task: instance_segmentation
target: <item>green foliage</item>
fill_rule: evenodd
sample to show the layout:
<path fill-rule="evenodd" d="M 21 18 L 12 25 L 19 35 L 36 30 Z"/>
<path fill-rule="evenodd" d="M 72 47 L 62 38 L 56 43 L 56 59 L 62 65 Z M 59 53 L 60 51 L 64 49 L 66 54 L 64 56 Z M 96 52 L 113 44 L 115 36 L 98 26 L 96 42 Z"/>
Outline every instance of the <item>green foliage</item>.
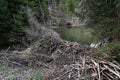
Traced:
<path fill-rule="evenodd" d="M 40 22 L 44 22 L 42 21 L 47 20 L 48 15 L 48 11 L 47 7 L 48 9 L 48 4 L 49 0 L 27 0 L 27 5 L 31 7 L 33 10 L 33 12 L 34 10 L 36 14 L 35 15 L 38 19 Z"/>
<path fill-rule="evenodd" d="M 10 16 L 8 15 L 10 15 L 8 11 L 8 7 L 6 6 L 8 6 L 8 2 L 5 0 L 0 0 L 0 32 L 1 36 L 0 37 L 2 40 L 0 40 L 1 44 L 3 41 L 7 41 L 8 37 L 3 37 L 8 34 L 5 32 L 9 32 L 11 28 L 12 27 L 8 27 L 8 26 L 11 22 L 10 21 Z M 6 17 L 5 18 L 5 16 L 6 16 Z"/>
<path fill-rule="evenodd" d="M 81 14 L 87 15 L 90 19 L 89 24 L 88 24 L 91 28 L 95 29 L 97 35 L 98 34 L 99 34 L 99 38 L 101 39 L 108 38 L 110 39 L 107 41 L 112 42 L 108 44 L 104 47 L 99 47 L 99 49 L 106 53 L 108 53 L 111 57 L 119 62 L 120 62 L 119 58 L 120 60 L 120 1 L 118 0 L 83 0 L 85 1 L 81 0 L 82 1 L 83 1 L 81 5 L 82 5 L 83 9 L 83 11 L 81 10 L 82 13 Z M 84 10 L 88 11 L 87 13 L 85 12 L 84 14 Z M 86 5 L 87 4 L 89 5 Z"/>
<path fill-rule="evenodd" d="M 10 1 L 12 0 L 8 0 L 9 6 L 8 4 L 9 8 L 9 9 L 11 20 L 12 23 L 10 25 L 12 28 L 10 32 L 10 41 L 15 41 L 19 39 L 21 35 L 22 37 L 23 33 L 23 27 L 25 23 L 24 22 L 24 18 L 23 14 L 24 14 L 22 6 L 22 4 L 25 4 L 21 2 L 24 0 L 15 1 L 16 0 Z"/>
<path fill-rule="evenodd" d="M 111 57 L 112 58 L 119 62 L 120 62 L 120 42 L 113 42 L 108 44 L 104 47 L 99 47 L 99 49 L 106 53 L 110 55 Z"/>
<path fill-rule="evenodd" d="M 111 46 L 112 46 L 111 55 L 114 59 L 120 62 L 120 42 L 114 42 L 116 43 L 112 43 Z"/>
<path fill-rule="evenodd" d="M 0 39 L 1 37 L 0 43 L 6 42 L 4 43 L 11 42 L 17 42 L 15 41 L 19 42 L 21 39 L 21 38 L 24 34 L 24 26 L 28 23 L 24 23 L 26 22 L 25 20 L 24 7 L 29 6 L 35 11 L 36 11 L 36 16 L 40 18 L 38 19 L 41 19 L 41 21 L 46 18 L 47 19 L 48 12 L 47 11 L 47 6 L 48 0 L 0 0 L 0 4 L 1 2 L 0 7 L 0 35 L 1 33 Z M 42 14 L 43 13 L 45 14 Z"/>
<path fill-rule="evenodd" d="M 25 20 L 24 7 L 28 6 L 32 8 L 33 10 L 34 12 L 35 10 L 35 15 L 39 21 L 40 22 L 46 22 L 43 20 L 47 20 L 48 16 L 48 3 L 53 2 L 52 0 L 0 0 L 0 12 L 1 10 L 0 15 L 0 28 L 1 38 L 5 40 L 2 41 L 9 42 L 17 42 L 15 41 L 19 42 L 21 39 L 21 38 L 24 34 L 24 26 L 27 24 Z M 55 1 L 59 4 L 57 5 L 62 4 L 62 7 L 61 7 L 64 11 L 69 13 L 69 14 L 73 15 L 77 2 L 77 0 L 57 0 Z"/>
<path fill-rule="evenodd" d="M 2 35 L 1 39 L 2 38 L 5 39 L 5 42 L 10 40 L 11 38 L 14 42 L 14 40 L 19 38 L 17 37 L 23 35 L 23 34 L 22 30 L 23 31 L 22 29 L 24 24 L 23 13 L 23 11 L 21 10 L 23 10 L 21 5 L 22 3 L 21 2 L 22 0 L 17 1 L 15 0 L 10 1 L 12 0 L 1 0 L 0 3 L 3 3 L 1 4 L 0 5 L 0 11 L 1 9 L 0 16 L 1 14 L 0 19 L 0 32 Z"/>
<path fill-rule="evenodd" d="M 120 30 L 120 8 L 119 4 L 120 6 L 120 1 L 118 0 L 83 0 L 85 1 L 81 0 L 80 0 L 81 2 L 81 6 L 79 7 L 84 7 L 81 10 L 81 14 L 80 12 L 81 16 L 83 13 L 84 18 L 87 15 L 90 19 L 89 24 L 93 26 L 91 27 L 98 31 L 99 29 L 100 38 L 105 38 L 111 36 L 116 39 L 119 39 L 120 38 L 120 34 L 119 36 L 115 36 L 119 34 Z"/>
<path fill-rule="evenodd" d="M 104 18 L 110 17 L 114 10 L 116 4 L 115 1 L 111 0 L 105 0 L 107 1 L 103 0 L 94 0 L 96 1 L 92 0 L 88 0 L 90 1 L 92 5 L 89 7 L 91 7 L 90 10 L 91 8 L 94 13 L 90 13 L 92 18 L 93 18 L 96 23 L 100 21 L 100 20 L 104 20 Z M 96 20 L 95 21 L 95 19 L 96 19 Z"/>
<path fill-rule="evenodd" d="M 78 1 L 76 0 L 63 0 L 59 1 L 60 6 L 62 10 L 68 14 L 73 15 L 75 15 L 75 8 L 77 7 L 78 3 Z"/>

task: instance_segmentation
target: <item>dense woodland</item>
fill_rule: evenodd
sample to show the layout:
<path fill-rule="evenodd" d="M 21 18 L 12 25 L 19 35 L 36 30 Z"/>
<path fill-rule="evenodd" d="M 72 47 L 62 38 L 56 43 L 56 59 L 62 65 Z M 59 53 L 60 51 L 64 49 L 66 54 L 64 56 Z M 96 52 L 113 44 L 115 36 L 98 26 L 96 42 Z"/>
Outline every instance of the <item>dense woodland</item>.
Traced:
<path fill-rule="evenodd" d="M 61 9 L 63 9 L 63 11 L 67 12 L 68 9 L 68 14 L 73 14 L 79 17 L 80 17 L 80 19 L 84 17 L 85 18 L 86 16 L 90 18 L 89 24 L 94 25 L 98 28 L 96 29 L 101 28 L 99 29 L 102 33 L 103 32 L 102 36 L 105 37 L 109 35 L 113 36 L 114 37 L 118 40 L 119 40 L 119 29 L 120 31 L 119 23 L 120 25 L 119 19 L 120 5 L 119 0 L 111 1 L 113 0 L 105 0 L 107 1 L 98 0 L 94 1 L 94 0 L 60 0 L 49 0 L 51 1 L 45 0 L 35 0 L 31 1 L 27 0 L 21 0 L 17 1 L 13 0 L 14 1 L 5 0 L 1 0 L 0 3 L 1 3 L 0 6 L 1 13 L 0 14 L 1 15 L 0 18 L 1 19 L 0 26 L 0 32 L 2 36 L 1 38 L 6 39 L 10 41 L 14 41 L 18 39 L 19 38 L 24 35 L 24 29 L 27 24 L 25 16 L 25 7 L 29 6 L 30 7 L 35 11 L 36 15 L 41 23 L 43 20 L 47 20 L 48 18 L 49 13 L 47 11 L 48 5 L 49 5 L 53 2 L 57 2 L 58 5 L 61 5 Z M 75 11 L 76 8 L 80 10 L 80 13 Z"/>
<path fill-rule="evenodd" d="M 102 41 L 102 40 L 107 39 L 106 43 L 108 43 L 103 47 L 104 46 L 99 46 L 98 49 L 102 52 L 101 54 L 109 55 L 110 57 L 111 58 L 117 62 L 120 63 L 120 0 L 0 0 L 0 46 L 2 49 L 2 46 L 7 45 L 7 47 L 15 45 L 23 45 L 23 38 L 26 39 L 26 45 L 28 46 L 27 47 L 32 45 L 27 45 L 28 44 L 30 44 L 29 39 L 28 42 L 26 36 L 27 38 L 26 28 L 28 28 L 28 26 L 31 26 L 30 22 L 33 22 L 28 20 L 28 13 L 26 12 L 29 7 L 32 11 L 31 14 L 34 15 L 35 19 L 41 26 L 49 27 L 51 26 L 47 26 L 48 23 L 51 18 L 49 10 L 49 6 L 53 5 L 57 7 L 61 12 L 69 16 L 70 17 L 75 17 L 79 18 L 80 21 L 85 21 L 83 20 L 87 19 L 86 25 L 83 27 L 93 28 L 91 29 L 95 30 L 96 34 L 98 34 L 98 38 Z M 57 24 L 57 26 L 67 26 L 73 24 L 71 23 L 65 23 L 68 25 L 60 25 L 65 22 L 60 22 L 62 23 Z M 119 80 L 120 78 L 120 71 L 118 71 L 119 75 L 118 74 L 119 78 L 118 79 L 116 78 L 115 80 Z M 39 44 L 43 44 L 43 43 L 47 45 L 48 44 L 44 42 L 46 41 L 40 41 L 41 43 Z M 46 49 L 42 51 L 38 51 L 42 53 L 43 53 L 48 50 Z M 67 80 L 65 79 L 55 79 L 56 80 Z M 56 43 L 48 45 L 48 46 L 52 46 Z M 39 38 L 41 36 L 44 34 L 39 34 Z M 105 80 L 107 80 L 113 80 L 112 78 L 108 79 Z M 82 80 L 92 80 L 91 79 L 85 79 Z M 95 80 L 104 80 L 104 79 L 98 79 Z M 69 43 L 71 44 L 65 43 L 69 45 L 74 43 Z M 56 47 L 55 49 L 59 48 L 56 45 Z M 32 39 L 31 41 L 35 41 L 37 41 Z M 59 40 L 57 39 L 58 40 L 57 44 L 58 45 Z M 111 61 L 111 59 L 107 59 L 110 61 Z M 41 31 L 40 33 L 42 33 L 42 28 Z M 74 50 L 72 47 L 71 50 Z M 74 79 L 69 79 L 72 80 L 76 80 Z M 46 38 L 44 39 L 48 39 L 48 40 L 50 39 Z M 53 42 L 55 42 L 53 38 Z M 43 80 L 49 80 L 47 79 L 45 79 Z M 54 80 L 53 79 L 49 79 L 50 80 Z M 32 26 L 35 27 L 36 25 Z M 31 44 L 33 45 L 34 42 Z M 31 79 L 28 80 L 32 80 L 32 77 Z M 53 23 L 52 27 L 54 25 Z M 62 49 L 63 48 L 59 49 L 62 50 Z M 34 47 L 29 47 L 32 48 Z M 35 79 L 38 80 L 40 79 Z"/>

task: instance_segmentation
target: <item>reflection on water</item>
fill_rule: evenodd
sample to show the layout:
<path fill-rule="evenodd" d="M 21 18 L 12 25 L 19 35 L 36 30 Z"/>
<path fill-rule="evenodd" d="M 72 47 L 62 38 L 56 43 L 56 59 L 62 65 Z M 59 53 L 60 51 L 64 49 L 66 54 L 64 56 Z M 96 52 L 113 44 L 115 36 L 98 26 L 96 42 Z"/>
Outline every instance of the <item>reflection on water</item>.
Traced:
<path fill-rule="evenodd" d="M 90 29 L 86 28 L 70 28 L 68 29 L 60 28 L 55 30 L 60 34 L 61 38 L 71 41 L 73 41 L 85 44 L 95 43 L 98 42 L 97 34 L 93 31 L 95 30 L 88 28 Z"/>

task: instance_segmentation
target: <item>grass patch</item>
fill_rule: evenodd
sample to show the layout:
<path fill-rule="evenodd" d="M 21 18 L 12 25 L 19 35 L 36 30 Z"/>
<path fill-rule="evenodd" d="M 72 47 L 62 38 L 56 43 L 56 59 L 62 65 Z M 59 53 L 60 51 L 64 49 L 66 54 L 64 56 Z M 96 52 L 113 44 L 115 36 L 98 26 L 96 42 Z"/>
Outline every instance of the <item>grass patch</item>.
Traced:
<path fill-rule="evenodd" d="M 0 72 L 5 71 L 9 71 L 11 68 L 6 65 L 2 63 L 0 63 Z"/>
<path fill-rule="evenodd" d="M 41 73 L 40 72 L 36 73 L 33 77 L 29 77 L 28 80 L 42 80 Z"/>

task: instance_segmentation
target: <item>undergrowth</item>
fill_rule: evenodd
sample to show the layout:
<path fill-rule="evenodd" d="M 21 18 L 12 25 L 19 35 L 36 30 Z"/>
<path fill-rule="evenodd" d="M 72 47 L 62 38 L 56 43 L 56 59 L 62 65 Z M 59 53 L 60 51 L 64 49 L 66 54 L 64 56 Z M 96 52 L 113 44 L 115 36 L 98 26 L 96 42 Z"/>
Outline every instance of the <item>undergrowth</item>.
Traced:
<path fill-rule="evenodd" d="M 116 42 L 109 43 L 104 47 L 99 47 L 100 50 L 108 54 L 109 56 L 110 54 L 110 57 L 114 59 L 120 63 L 120 42 L 118 41 Z"/>

